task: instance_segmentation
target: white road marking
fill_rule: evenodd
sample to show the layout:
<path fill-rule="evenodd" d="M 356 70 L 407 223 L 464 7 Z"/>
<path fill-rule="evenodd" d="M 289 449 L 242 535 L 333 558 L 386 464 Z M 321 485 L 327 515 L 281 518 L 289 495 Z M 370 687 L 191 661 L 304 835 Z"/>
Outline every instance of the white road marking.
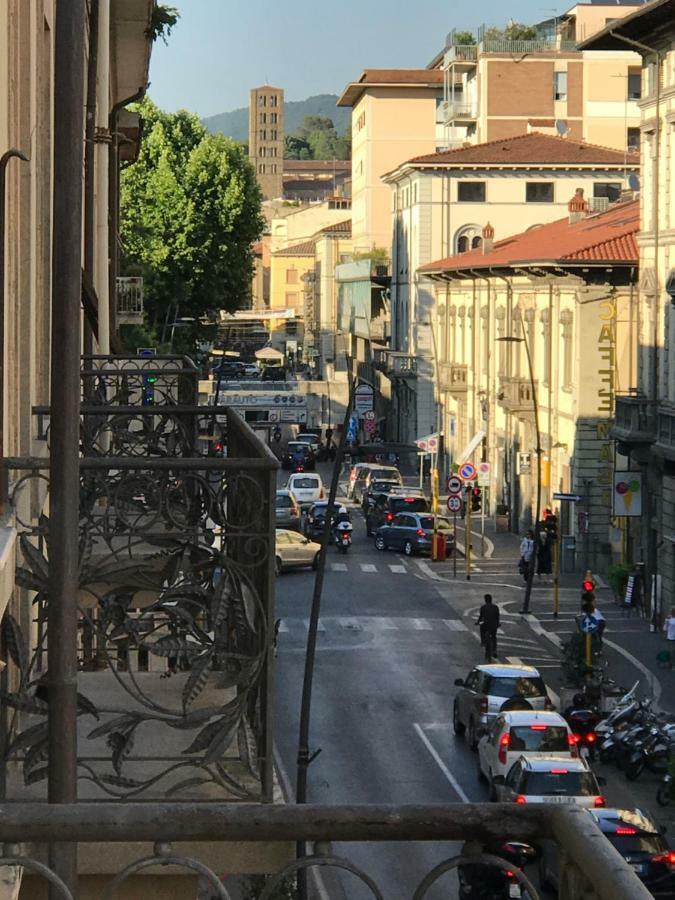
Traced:
<path fill-rule="evenodd" d="M 455 619 L 451 620 L 444 619 L 443 621 L 446 626 L 452 631 L 468 631 L 467 627 L 464 623 L 459 620 Z"/>
<path fill-rule="evenodd" d="M 513 665 L 519 666 L 523 665 L 523 662 L 519 657 L 515 656 L 509 656 L 507 657 L 506 658 L 507 662 Z"/>
<path fill-rule="evenodd" d="M 389 564 L 389 568 L 392 573 L 397 574 L 404 574 L 408 571 L 404 565 L 393 564 Z"/>
<path fill-rule="evenodd" d="M 506 637 L 499 635 L 499 643 L 510 644 L 515 644 L 521 646 L 528 646 L 533 649 L 541 647 L 540 643 L 534 640 L 517 637 Z"/>
<path fill-rule="evenodd" d="M 398 625 L 394 619 L 383 618 L 379 620 L 380 627 L 384 630 L 398 630 Z"/>
<path fill-rule="evenodd" d="M 377 572 L 377 568 L 374 564 L 366 563 L 361 563 L 360 566 L 362 572 L 367 573 L 373 573 Z"/>
<path fill-rule="evenodd" d="M 332 571 L 337 572 L 347 572 L 347 565 L 344 563 L 331 563 L 330 566 Z"/>
<path fill-rule="evenodd" d="M 410 620 L 415 630 L 432 630 L 432 625 L 429 621 L 425 619 L 420 619 L 414 618 Z"/>
<path fill-rule="evenodd" d="M 422 573 L 432 580 L 437 581 L 442 581 L 444 580 L 438 573 L 433 571 L 429 565 L 423 560 L 416 560 L 416 563 Z"/>
<path fill-rule="evenodd" d="M 340 626 L 344 628 L 352 629 L 356 630 L 360 630 L 361 627 L 356 619 L 352 618 L 339 618 L 338 621 Z"/>
<path fill-rule="evenodd" d="M 458 782 L 442 760 L 438 753 L 425 734 L 421 726 L 417 723 L 412 724 L 419 737 L 438 766 L 445 777 L 459 797 L 462 802 L 466 803 L 470 802 L 468 797 Z"/>
<path fill-rule="evenodd" d="M 287 633 L 289 632 L 289 628 L 287 624 L 284 620 L 281 620 L 279 627 L 279 633 Z"/>

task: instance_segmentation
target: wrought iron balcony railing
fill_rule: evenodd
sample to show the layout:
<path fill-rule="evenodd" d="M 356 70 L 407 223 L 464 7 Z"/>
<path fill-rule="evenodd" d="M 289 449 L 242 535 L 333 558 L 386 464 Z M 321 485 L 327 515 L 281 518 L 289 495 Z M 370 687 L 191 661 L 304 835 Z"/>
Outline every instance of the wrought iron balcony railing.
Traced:
<path fill-rule="evenodd" d="M 417 377 L 417 359 L 412 355 L 402 352 L 379 348 L 374 351 L 373 360 L 374 368 L 385 373 L 389 378 L 413 378 Z"/>
<path fill-rule="evenodd" d="M 634 394 L 617 395 L 615 401 L 615 419 L 612 431 L 612 436 L 625 443 L 638 444 L 652 444 L 656 437 L 656 418 L 654 402 L 643 396 L 633 393 Z"/>
<path fill-rule="evenodd" d="M 657 411 L 656 430 L 656 441 L 653 448 L 661 455 L 671 460 L 675 460 L 675 409 L 664 406 L 659 406 Z"/>
<path fill-rule="evenodd" d="M 143 277 L 116 277 L 116 311 L 118 324 L 137 324 L 143 321 L 144 308 Z"/>

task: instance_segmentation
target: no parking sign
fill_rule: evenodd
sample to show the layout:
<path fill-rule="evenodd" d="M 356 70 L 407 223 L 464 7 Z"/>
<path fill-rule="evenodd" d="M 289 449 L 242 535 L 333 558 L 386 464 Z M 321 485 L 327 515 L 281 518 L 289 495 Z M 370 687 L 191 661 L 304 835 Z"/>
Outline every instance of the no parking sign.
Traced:
<path fill-rule="evenodd" d="M 460 466 L 458 474 L 465 481 L 473 481 L 476 477 L 477 471 L 474 465 L 470 463 L 464 463 Z"/>

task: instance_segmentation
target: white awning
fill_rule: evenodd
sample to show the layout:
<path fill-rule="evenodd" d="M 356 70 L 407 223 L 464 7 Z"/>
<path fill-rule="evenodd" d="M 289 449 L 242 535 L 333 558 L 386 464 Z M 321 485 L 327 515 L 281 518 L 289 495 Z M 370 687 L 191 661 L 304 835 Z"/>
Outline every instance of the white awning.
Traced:
<path fill-rule="evenodd" d="M 272 348 L 264 348 L 255 352 L 255 357 L 260 360 L 271 360 L 278 361 L 284 359 L 284 355 L 282 352 Z"/>
<path fill-rule="evenodd" d="M 454 463 L 461 464 L 468 460 L 485 437 L 487 432 L 480 430 L 473 437 L 461 453 L 455 458 Z"/>

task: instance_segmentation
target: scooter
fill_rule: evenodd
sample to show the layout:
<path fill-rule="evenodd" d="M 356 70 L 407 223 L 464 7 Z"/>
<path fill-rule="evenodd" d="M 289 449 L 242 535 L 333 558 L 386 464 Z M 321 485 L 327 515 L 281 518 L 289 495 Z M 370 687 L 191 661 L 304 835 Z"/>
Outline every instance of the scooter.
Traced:
<path fill-rule="evenodd" d="M 657 803 L 661 806 L 668 806 L 675 798 L 675 779 L 669 771 L 663 777 L 660 785 L 657 791 L 656 797 Z"/>
<path fill-rule="evenodd" d="M 527 900 L 529 895 L 512 872 L 489 865 L 478 863 L 458 866 L 459 888 L 459 900 L 507 900 L 507 898 L 519 898 Z M 538 852 L 530 845 L 518 842 L 509 842 L 487 851 L 505 860 L 514 868 L 522 869 L 528 864 L 534 861 Z"/>
<path fill-rule="evenodd" d="M 353 528 L 351 522 L 341 522 L 335 526 L 334 533 L 334 541 L 339 552 L 346 554 L 351 546 L 352 540 L 352 532 Z"/>
<path fill-rule="evenodd" d="M 565 712 L 565 717 L 575 738 L 579 754 L 582 758 L 595 759 L 597 743 L 596 727 L 601 719 L 598 712 L 589 708 L 580 707 L 569 709 Z"/>

